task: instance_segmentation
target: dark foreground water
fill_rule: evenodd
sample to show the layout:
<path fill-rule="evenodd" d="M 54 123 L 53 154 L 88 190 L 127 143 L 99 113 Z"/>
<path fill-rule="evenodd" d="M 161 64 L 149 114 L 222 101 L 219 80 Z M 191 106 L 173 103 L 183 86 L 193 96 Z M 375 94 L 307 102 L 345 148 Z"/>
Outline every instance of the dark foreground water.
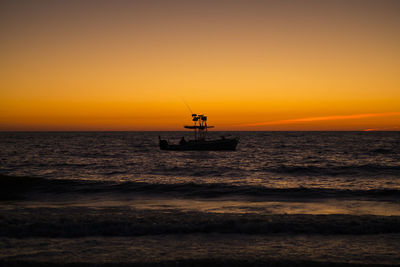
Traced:
<path fill-rule="evenodd" d="M 227 266 L 297 266 L 400 265 L 400 132 L 212 132 L 215 138 L 230 134 L 241 138 L 236 152 L 171 152 L 158 150 L 158 135 L 177 141 L 185 132 L 89 132 L 85 133 L 0 133 L 0 265 L 17 266 L 26 264 L 123 266 L 127 265 L 200 266 L 216 264 Z"/>

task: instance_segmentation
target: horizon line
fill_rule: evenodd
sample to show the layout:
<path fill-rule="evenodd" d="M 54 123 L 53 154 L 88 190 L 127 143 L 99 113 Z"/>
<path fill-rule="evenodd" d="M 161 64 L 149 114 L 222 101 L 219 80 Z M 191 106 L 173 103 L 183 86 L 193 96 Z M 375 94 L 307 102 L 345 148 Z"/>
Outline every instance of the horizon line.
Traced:
<path fill-rule="evenodd" d="M 391 128 L 371 128 L 356 130 L 230 130 L 208 131 L 211 132 L 269 132 L 400 132 L 400 127 L 393 127 Z M 47 133 L 55 133 L 68 132 L 72 133 L 77 132 L 185 132 L 192 133 L 192 131 L 178 130 L 0 130 L 0 133 Z"/>

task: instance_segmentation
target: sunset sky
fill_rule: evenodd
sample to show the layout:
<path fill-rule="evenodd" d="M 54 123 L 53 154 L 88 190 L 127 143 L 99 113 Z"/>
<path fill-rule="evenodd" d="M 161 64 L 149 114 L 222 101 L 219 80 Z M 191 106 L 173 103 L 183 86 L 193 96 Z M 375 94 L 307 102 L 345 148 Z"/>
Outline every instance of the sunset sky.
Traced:
<path fill-rule="evenodd" d="M 313 1 L 168 1 L 164 0 L 122 1 L 11 1 L 0 1 L 0 130 L 183 130 L 182 125 L 190 123 L 190 116 L 185 100 L 194 112 L 207 114 L 215 130 L 400 130 L 400 1 L 375 0 Z"/>

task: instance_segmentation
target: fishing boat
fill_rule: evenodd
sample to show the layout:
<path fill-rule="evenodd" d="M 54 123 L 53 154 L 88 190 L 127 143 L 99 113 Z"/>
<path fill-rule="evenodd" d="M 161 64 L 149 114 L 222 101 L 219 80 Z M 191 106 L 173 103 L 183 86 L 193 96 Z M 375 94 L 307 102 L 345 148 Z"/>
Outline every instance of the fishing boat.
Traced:
<path fill-rule="evenodd" d="M 192 120 L 194 124 L 189 126 L 184 126 L 184 128 L 194 130 L 194 140 L 190 140 L 186 141 L 183 136 L 179 143 L 180 144 L 170 144 L 167 140 L 163 140 L 159 135 L 159 145 L 161 150 L 183 151 L 188 150 L 216 151 L 220 150 L 235 151 L 240 138 L 226 138 L 222 135 L 220 139 L 208 139 L 207 136 L 209 128 L 214 128 L 214 126 L 207 126 L 207 116 L 204 115 L 192 114 Z"/>

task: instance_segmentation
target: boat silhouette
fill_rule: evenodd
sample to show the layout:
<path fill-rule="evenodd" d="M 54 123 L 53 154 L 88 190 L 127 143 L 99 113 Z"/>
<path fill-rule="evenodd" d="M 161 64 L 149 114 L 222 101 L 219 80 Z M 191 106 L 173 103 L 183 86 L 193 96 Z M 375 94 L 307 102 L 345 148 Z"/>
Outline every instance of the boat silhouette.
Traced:
<path fill-rule="evenodd" d="M 222 135 L 220 139 L 207 139 L 208 129 L 210 128 L 214 128 L 214 126 L 207 126 L 207 116 L 203 115 L 192 114 L 192 120 L 194 123 L 194 125 L 188 126 L 184 126 L 184 128 L 194 130 L 194 140 L 190 140 L 186 141 L 183 136 L 179 143 L 180 144 L 169 144 L 168 140 L 163 140 L 159 135 L 159 145 L 161 150 L 183 151 L 188 150 L 216 151 L 220 150 L 235 151 L 240 138 L 226 138 Z"/>

